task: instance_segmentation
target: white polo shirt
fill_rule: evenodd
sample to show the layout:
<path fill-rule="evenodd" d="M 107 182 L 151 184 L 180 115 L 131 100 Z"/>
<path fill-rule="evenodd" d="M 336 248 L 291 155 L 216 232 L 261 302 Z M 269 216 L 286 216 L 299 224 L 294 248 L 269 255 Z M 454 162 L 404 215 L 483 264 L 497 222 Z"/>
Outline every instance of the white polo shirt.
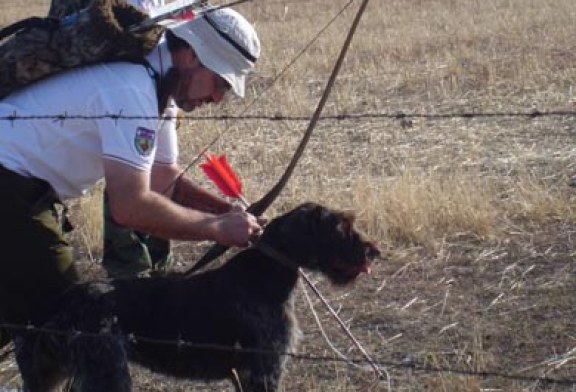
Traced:
<path fill-rule="evenodd" d="M 159 125 L 155 85 L 146 68 L 142 65 L 125 63 L 111 63 L 91 66 L 63 73 L 36 83 L 13 94 L 0 101 L 0 116 L 37 116 L 43 118 L 0 122 L 0 164 L 18 173 L 43 179 L 50 183 L 62 200 L 79 197 L 103 178 L 103 158 L 116 160 L 139 170 L 150 171 L 153 162 L 174 163 L 177 158 L 177 145 L 174 127 Z M 44 116 L 63 116 L 60 120 Z M 112 118 L 113 115 L 135 118 Z"/>

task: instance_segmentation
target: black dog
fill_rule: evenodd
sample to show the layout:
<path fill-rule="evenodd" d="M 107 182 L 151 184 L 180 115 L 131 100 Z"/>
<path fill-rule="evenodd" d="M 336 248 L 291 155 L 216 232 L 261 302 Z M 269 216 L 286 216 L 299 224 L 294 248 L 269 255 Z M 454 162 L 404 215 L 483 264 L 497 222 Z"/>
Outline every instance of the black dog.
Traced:
<path fill-rule="evenodd" d="M 127 364 L 128 358 L 157 372 L 190 379 L 232 379 L 237 391 L 278 391 L 287 352 L 294 348 L 297 329 L 291 297 L 298 279 L 298 266 L 322 272 L 335 284 L 345 284 L 353 281 L 361 272 L 366 271 L 373 258 L 379 255 L 379 250 L 353 228 L 353 216 L 308 203 L 272 221 L 266 228 L 259 242 L 283 255 L 278 259 L 266 255 L 257 247 L 242 251 L 220 268 L 190 277 L 179 274 L 156 278 L 125 280 L 78 285 L 67 294 L 60 311 L 43 326 L 44 330 L 27 332 L 16 339 L 16 355 L 27 392 L 50 391 L 65 379 L 73 377 L 76 391 L 131 391 L 131 381 Z M 63 331 L 55 334 L 45 330 Z"/>

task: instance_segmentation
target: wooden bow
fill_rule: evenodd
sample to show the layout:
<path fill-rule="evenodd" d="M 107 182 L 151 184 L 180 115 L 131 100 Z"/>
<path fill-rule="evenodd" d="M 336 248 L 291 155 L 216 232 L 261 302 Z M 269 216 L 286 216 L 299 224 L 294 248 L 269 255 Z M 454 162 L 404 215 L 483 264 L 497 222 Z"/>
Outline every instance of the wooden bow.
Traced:
<path fill-rule="evenodd" d="M 322 96 L 311 119 L 307 129 L 288 166 L 281 177 L 268 193 L 259 200 L 248 207 L 247 211 L 256 216 L 262 215 L 278 196 L 290 178 L 301 156 L 304 151 L 323 110 L 342 65 L 352 40 L 369 0 L 363 0 L 361 5 L 357 12 L 335 65 Z M 203 255 L 199 261 L 186 272 L 186 275 L 191 275 L 206 265 L 226 252 L 230 248 L 227 246 L 215 244 Z"/>

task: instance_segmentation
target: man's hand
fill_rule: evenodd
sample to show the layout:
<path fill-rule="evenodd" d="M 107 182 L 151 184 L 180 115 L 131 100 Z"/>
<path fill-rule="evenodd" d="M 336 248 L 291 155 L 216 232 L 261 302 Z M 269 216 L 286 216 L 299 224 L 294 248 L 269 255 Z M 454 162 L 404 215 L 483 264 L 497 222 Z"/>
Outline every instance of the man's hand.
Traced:
<path fill-rule="evenodd" d="M 263 230 L 261 225 L 261 221 L 251 214 L 247 212 L 240 206 L 234 206 L 230 211 L 216 216 L 217 234 L 216 242 L 226 246 L 232 246 L 245 247 L 256 241 L 261 235 Z"/>

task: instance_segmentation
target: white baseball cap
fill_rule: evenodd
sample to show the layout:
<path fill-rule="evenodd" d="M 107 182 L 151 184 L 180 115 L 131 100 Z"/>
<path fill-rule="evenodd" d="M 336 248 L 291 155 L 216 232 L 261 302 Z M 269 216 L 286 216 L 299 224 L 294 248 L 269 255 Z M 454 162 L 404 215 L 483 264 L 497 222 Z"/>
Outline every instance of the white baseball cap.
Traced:
<path fill-rule="evenodd" d="M 222 9 L 207 10 L 190 21 L 178 21 L 167 26 L 169 30 L 192 47 L 203 66 L 218 74 L 230 84 L 235 94 L 244 98 L 245 86 L 245 78 L 254 68 L 260 53 L 260 41 L 254 28 L 241 14 L 229 8 L 220 8 Z"/>

